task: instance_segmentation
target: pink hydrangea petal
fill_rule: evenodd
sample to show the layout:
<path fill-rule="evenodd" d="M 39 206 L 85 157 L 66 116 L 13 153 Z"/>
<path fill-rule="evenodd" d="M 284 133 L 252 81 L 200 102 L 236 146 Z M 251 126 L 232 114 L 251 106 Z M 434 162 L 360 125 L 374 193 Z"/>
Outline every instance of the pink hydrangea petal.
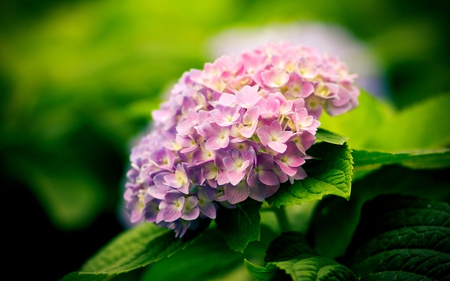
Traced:
<path fill-rule="evenodd" d="M 258 91 L 259 89 L 258 85 L 254 85 L 256 86 L 245 86 L 237 93 L 236 94 L 236 99 L 238 103 L 241 107 L 249 109 L 250 108 L 251 108 L 257 104 L 261 98 L 262 97 L 258 95 Z"/>
<path fill-rule="evenodd" d="M 279 142 L 277 142 L 269 141 L 268 144 L 269 147 L 277 152 L 281 153 L 285 152 L 285 151 L 287 147 L 287 145 L 283 143 Z"/>
<path fill-rule="evenodd" d="M 145 221 L 148 222 L 155 222 L 159 211 L 158 204 L 155 203 L 157 202 L 152 201 L 147 203 L 145 215 Z"/>
<path fill-rule="evenodd" d="M 211 137 L 207 140 L 206 144 L 206 148 L 213 151 L 222 148 L 222 139 L 218 137 Z"/>
<path fill-rule="evenodd" d="M 272 186 L 267 187 L 266 192 L 266 198 L 267 198 L 271 196 L 276 193 L 276 190 L 277 192 L 280 186 L 278 183 L 278 185 Z"/>
<path fill-rule="evenodd" d="M 232 171 L 236 169 L 237 167 L 235 161 L 232 157 L 228 156 L 224 158 L 223 159 L 223 163 L 225 167 L 228 171 Z"/>
<path fill-rule="evenodd" d="M 182 214 L 181 210 L 175 206 L 171 204 L 162 209 L 164 221 L 168 222 L 172 222 L 180 218 L 181 218 Z"/>
<path fill-rule="evenodd" d="M 262 126 L 256 130 L 257 134 L 259 138 L 259 139 L 263 145 L 267 145 L 272 138 L 271 133 L 270 135 L 269 126 L 267 125 L 263 125 L 265 126 Z"/>
<path fill-rule="evenodd" d="M 142 211 L 143 210 L 132 210 L 130 218 L 130 221 L 133 223 L 135 223 L 139 221 L 143 218 L 144 214 Z"/>
<path fill-rule="evenodd" d="M 203 203 L 199 203 L 198 206 L 201 212 L 206 216 L 212 219 L 215 219 L 216 217 L 217 209 L 217 205 L 213 203 L 209 202 L 201 202 Z"/>
<path fill-rule="evenodd" d="M 297 173 L 297 169 L 296 167 L 292 167 L 285 163 L 281 161 L 277 160 L 276 161 L 276 162 L 279 166 L 282 171 L 289 176 L 292 176 L 296 174 Z"/>
<path fill-rule="evenodd" d="M 287 164 L 292 167 L 298 167 L 304 164 L 305 162 L 304 158 L 300 157 L 302 156 L 294 155 L 290 155 L 287 160 Z"/>
<path fill-rule="evenodd" d="M 182 213 L 184 214 L 180 217 L 186 220 L 192 220 L 197 219 L 200 213 L 200 209 L 197 207 L 198 203 L 198 198 L 195 196 L 189 196 L 185 201 Z"/>
<path fill-rule="evenodd" d="M 282 131 L 284 132 L 280 132 L 277 138 L 278 141 L 284 143 L 291 137 L 293 133 L 290 131 Z"/>
<path fill-rule="evenodd" d="M 239 182 L 241 182 L 245 176 L 245 171 L 240 171 L 236 170 L 234 171 L 230 171 L 226 172 L 229 182 L 230 183 L 235 186 L 239 184 Z"/>
<path fill-rule="evenodd" d="M 261 74 L 261 78 L 264 84 L 269 87 L 275 88 L 279 88 L 283 86 L 288 82 L 289 78 L 289 74 L 288 74 L 283 70 L 275 68 L 271 68 L 270 70 L 262 72 Z"/>
<path fill-rule="evenodd" d="M 268 154 L 262 154 L 258 156 L 257 162 L 257 166 L 264 170 L 268 170 L 272 168 L 274 164 L 273 156 Z"/>
<path fill-rule="evenodd" d="M 255 170 L 254 169 L 250 169 L 247 176 L 247 183 L 249 187 L 252 187 L 257 185 L 258 181 L 257 174 Z"/>
<path fill-rule="evenodd" d="M 267 186 L 260 184 L 250 189 L 249 196 L 251 198 L 257 201 L 262 202 L 263 202 L 266 197 Z"/>
<path fill-rule="evenodd" d="M 307 82 L 303 82 L 301 86 L 300 96 L 303 98 L 305 98 L 311 95 L 314 91 L 314 87 L 311 83 Z"/>
<path fill-rule="evenodd" d="M 258 177 L 261 182 L 266 185 L 275 185 L 280 183 L 279 179 L 277 175 L 274 171 L 270 170 L 265 170 L 267 171 L 262 171 L 258 173 Z"/>
<path fill-rule="evenodd" d="M 229 203 L 234 204 L 236 204 L 243 201 L 247 199 L 249 195 L 249 189 L 246 183 L 242 182 L 238 185 L 234 186 L 229 184 L 225 186 L 225 194 L 227 198 Z"/>
<path fill-rule="evenodd" d="M 277 121 L 275 120 L 271 123 L 270 128 L 270 134 L 273 136 L 279 136 L 282 131 L 282 129 L 280 123 Z"/>
<path fill-rule="evenodd" d="M 226 106 L 235 106 L 237 104 L 236 97 L 234 94 L 229 94 L 225 93 L 221 95 L 219 99 L 218 104 Z"/>
<path fill-rule="evenodd" d="M 279 115 L 280 102 L 276 97 L 275 95 L 271 94 L 268 98 L 266 104 L 266 117 L 273 116 L 275 117 Z"/>
<path fill-rule="evenodd" d="M 229 183 L 230 181 L 226 172 L 220 171 L 217 176 L 217 184 L 219 185 L 223 185 Z"/>
<path fill-rule="evenodd" d="M 294 175 L 294 179 L 297 180 L 301 180 L 307 177 L 307 173 L 306 172 L 302 167 L 298 167 L 297 169 L 297 173 Z"/>

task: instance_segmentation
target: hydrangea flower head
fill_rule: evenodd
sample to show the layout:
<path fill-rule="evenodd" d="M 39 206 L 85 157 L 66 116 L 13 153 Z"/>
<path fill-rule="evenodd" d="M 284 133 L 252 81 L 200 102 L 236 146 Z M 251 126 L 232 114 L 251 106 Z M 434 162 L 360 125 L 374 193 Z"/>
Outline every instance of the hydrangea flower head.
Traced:
<path fill-rule="evenodd" d="M 200 219 L 207 218 L 214 219 L 219 205 L 230 208 L 250 197 L 261 202 L 275 193 L 283 182 L 305 179 L 307 175 L 302 166 L 307 158 L 306 151 L 315 141 L 315 134 L 320 123 L 318 119 L 323 111 L 331 115 L 341 114 L 357 106 L 359 91 L 352 82 L 356 76 L 349 73 L 345 65 L 336 58 L 320 54 L 313 49 L 283 42 L 277 44 L 273 43 L 245 52 L 235 57 L 224 56 L 211 63 L 206 63 L 203 70 L 192 70 L 185 73 L 173 88 L 167 101 L 162 104 L 159 110 L 153 111 L 153 128 L 131 152 L 131 167 L 128 173 L 125 196 L 127 210 L 131 213 L 133 222 L 142 219 L 175 230 L 176 236 L 182 237 L 187 229 L 196 227 Z"/>

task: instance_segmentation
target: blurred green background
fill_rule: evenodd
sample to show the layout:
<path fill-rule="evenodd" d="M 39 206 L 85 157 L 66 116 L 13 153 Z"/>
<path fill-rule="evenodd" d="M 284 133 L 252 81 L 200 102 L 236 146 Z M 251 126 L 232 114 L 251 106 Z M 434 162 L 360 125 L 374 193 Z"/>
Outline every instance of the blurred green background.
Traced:
<path fill-rule="evenodd" d="M 421 1 L 379 0 L 358 1 L 354 0 L 256 1 L 244 0 L 188 1 L 176 0 L 156 1 L 80 0 L 47 1 L 17 0 L 0 3 L 0 130 L 1 173 L 3 192 L 3 231 L 7 236 L 5 242 L 13 247 L 4 254 L 9 259 L 7 270 L 21 271 L 24 280 L 43 274 L 52 280 L 78 269 L 85 260 L 123 229 L 119 219 L 123 180 L 132 140 L 149 122 L 151 110 L 157 108 L 163 92 L 186 71 L 192 68 L 202 68 L 204 63 L 212 60 L 208 43 L 211 37 L 229 29 L 256 28 L 266 25 L 310 21 L 341 25 L 372 50 L 379 59 L 391 101 L 396 108 L 401 109 L 437 94 L 450 91 L 450 37 L 449 1 L 437 0 L 425 4 Z"/>

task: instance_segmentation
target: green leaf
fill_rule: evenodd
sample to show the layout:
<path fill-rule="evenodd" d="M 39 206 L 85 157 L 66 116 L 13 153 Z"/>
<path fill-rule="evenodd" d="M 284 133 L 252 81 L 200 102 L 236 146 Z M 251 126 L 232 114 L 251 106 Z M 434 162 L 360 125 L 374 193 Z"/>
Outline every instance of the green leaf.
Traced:
<path fill-rule="evenodd" d="M 446 107 L 450 102 L 450 93 L 443 95 L 437 95 L 427 100 L 414 105 L 399 112 L 391 118 L 377 131 L 378 137 L 372 140 L 371 146 L 386 150 L 393 151 L 402 150 L 423 149 L 442 148 L 450 143 L 450 112 Z"/>
<path fill-rule="evenodd" d="M 359 105 L 354 109 L 342 115 L 332 117 L 326 114 L 322 114 L 320 118 L 321 125 L 320 127 L 338 134 L 349 137 L 348 143 L 352 148 L 363 149 L 367 149 L 372 141 L 372 138 L 377 135 L 374 131 L 375 131 L 387 121 L 395 113 L 388 103 L 377 100 L 376 98 L 364 91 L 361 91 L 359 98 Z M 376 150 L 376 147 L 370 147 Z"/>
<path fill-rule="evenodd" d="M 358 280 L 354 273 L 351 270 L 331 259 L 317 256 L 309 257 L 306 255 L 302 255 L 296 259 L 288 261 L 277 262 L 273 263 L 279 268 L 284 270 L 291 276 L 293 280 L 310 280 L 312 281 L 339 280 L 345 281 L 350 280 Z"/>
<path fill-rule="evenodd" d="M 439 150 L 414 151 L 399 153 L 394 153 L 371 151 L 357 150 L 353 150 L 352 154 L 354 162 L 355 174 L 354 180 L 357 178 L 361 178 L 360 174 L 364 176 L 373 171 L 379 168 L 383 165 L 393 164 L 397 164 L 414 169 L 433 169 L 449 167 L 450 165 L 450 150 L 446 149 Z"/>
<path fill-rule="evenodd" d="M 330 194 L 339 196 L 348 200 L 350 196 L 352 175 L 352 160 L 351 151 L 346 144 L 340 145 L 329 144 L 324 142 L 315 144 L 308 150 L 308 154 L 316 158 L 307 161 L 303 166 L 307 174 L 305 179 L 296 181 L 291 186 L 288 182 L 282 185 L 278 191 L 272 196 L 267 199 L 269 203 L 279 207 L 283 205 L 286 206 L 297 204 L 307 201 L 312 201 L 321 199 L 326 195 Z"/>
<path fill-rule="evenodd" d="M 414 274 L 415 273 L 403 272 L 394 271 L 390 272 L 388 271 L 386 272 L 381 272 L 371 275 L 366 276 L 359 280 L 368 281 L 394 281 L 398 280 L 413 281 L 435 281 L 436 279 L 431 278 L 427 278 L 423 276 Z"/>
<path fill-rule="evenodd" d="M 281 280 L 281 278 L 277 278 L 275 277 L 279 276 L 279 271 L 275 264 L 269 264 L 266 266 L 261 266 L 255 265 L 247 260 L 246 258 L 244 261 L 247 270 L 253 278 L 259 281 Z"/>
<path fill-rule="evenodd" d="M 326 130 L 324 129 L 319 128 L 316 133 L 316 135 L 315 135 L 317 140 L 322 141 L 333 144 L 342 145 L 346 142 L 348 141 L 348 137 L 344 137 Z"/>
<path fill-rule="evenodd" d="M 382 275 L 387 278 L 395 276 L 399 279 L 404 280 L 410 277 L 415 280 L 414 276 L 419 276 L 425 280 L 443 280 L 448 277 L 450 265 L 450 206 L 446 203 L 439 202 L 407 196 L 393 195 L 384 195 L 367 202 L 363 207 L 361 219 L 347 254 L 347 263 L 362 280 L 375 280 L 375 276 Z"/>
<path fill-rule="evenodd" d="M 162 260 L 152 265 L 146 272 L 141 280 L 149 280 L 170 281 L 180 279 L 181 275 L 183 280 L 206 280 L 217 277 L 226 272 L 230 271 L 235 267 L 242 264 L 243 254 L 230 250 L 226 242 L 223 237 L 217 229 L 212 229 L 207 231 L 192 244 L 184 250 L 178 252 L 172 256 Z"/>
<path fill-rule="evenodd" d="M 67 281 L 106 281 L 111 280 L 114 276 L 115 275 L 99 274 L 83 274 L 78 272 L 74 272 L 67 275 L 62 279 L 60 280 Z"/>
<path fill-rule="evenodd" d="M 398 166 L 385 166 L 368 176 L 352 184 L 352 198 L 348 202 L 337 197 L 328 197 L 321 201 L 316 208 L 310 229 L 308 235 L 314 238 L 315 244 L 315 248 L 321 255 L 333 258 L 339 256 L 343 255 L 352 238 L 359 221 L 362 205 L 368 200 L 372 199 L 381 194 L 398 194 L 418 196 L 424 197 L 430 200 L 437 200 L 450 202 L 450 180 L 448 176 L 450 170 L 413 170 Z"/>
<path fill-rule="evenodd" d="M 245 260 L 245 264 L 250 274 L 257 280 L 290 280 L 289 276 L 294 280 L 356 280 L 356 276 L 346 267 L 329 258 L 321 257 L 311 247 L 302 233 L 291 231 L 282 234 L 271 242 L 266 252 L 266 256 L 264 260 L 267 263 L 265 267 L 257 266 Z"/>
<path fill-rule="evenodd" d="M 331 259 L 317 256 L 304 255 L 300 255 L 292 259 L 284 261 L 267 263 L 266 267 L 255 266 L 246 260 L 246 265 L 251 275 L 258 280 L 280 280 L 274 276 L 277 276 L 277 268 L 284 271 L 287 274 L 294 280 L 312 280 L 310 281 L 340 280 L 344 281 L 351 280 L 357 280 L 357 278 L 353 272 L 343 265 L 342 265 Z"/>
<path fill-rule="evenodd" d="M 111 276 L 130 271 L 147 265 L 170 256 L 179 250 L 183 249 L 192 243 L 199 233 L 203 231 L 206 225 L 202 225 L 195 231 L 188 231 L 183 238 L 175 238 L 175 234 L 173 231 L 159 227 L 151 223 L 145 223 L 135 227 L 119 235 L 84 264 L 79 272 L 73 273 L 66 276 L 61 280 L 108 280 Z"/>
<path fill-rule="evenodd" d="M 221 207 L 218 211 L 216 221 L 218 228 L 222 233 L 230 248 L 237 251 L 243 252 L 249 242 L 259 240 L 260 238 L 260 217 L 259 210 L 262 204 L 263 203 L 248 199 L 247 200 L 236 205 L 236 208 L 232 209 Z"/>
<path fill-rule="evenodd" d="M 271 242 L 266 252 L 266 255 L 264 259 L 265 263 L 280 261 L 289 260 L 293 258 L 302 254 L 318 255 L 314 249 L 310 246 L 305 237 L 303 233 L 292 231 L 288 231 L 290 232 L 285 232 Z"/>
<path fill-rule="evenodd" d="M 360 200 L 361 204 L 370 199 L 382 194 L 392 194 L 394 193 L 406 195 L 420 196 L 431 200 L 450 201 L 450 179 L 448 176 L 450 169 L 438 170 L 413 170 L 399 166 L 393 165 L 385 166 L 362 179 L 354 182 L 352 186 L 352 199 Z"/>
<path fill-rule="evenodd" d="M 450 143 L 450 111 L 445 109 L 445 105 L 450 104 L 450 94 L 435 95 L 433 97 L 397 112 L 394 111 L 389 105 L 370 96 L 366 93 L 362 92 L 359 99 L 360 104 L 356 109 L 340 116 L 330 117 L 324 114 L 321 118 L 321 127 L 336 133 L 350 137 L 349 143 L 352 148 L 380 151 L 391 151 L 410 150 L 443 148 Z"/>
<path fill-rule="evenodd" d="M 261 241 L 250 242 L 243 253 L 237 252 L 230 249 L 221 233 L 215 228 L 209 229 L 197 239 L 193 244 L 169 257 L 161 260 L 149 266 L 140 280 L 143 281 L 149 280 L 167 281 L 178 280 L 182 276 L 182 281 L 213 280 L 241 280 L 243 276 L 248 275 L 247 271 L 243 262 L 244 258 L 254 261 L 261 261 L 269 244 L 277 235 L 271 231 L 268 227 L 261 224 Z"/>
<path fill-rule="evenodd" d="M 355 193 L 355 186 L 353 185 L 353 191 L 351 200 L 345 200 L 342 198 L 334 196 L 327 197 L 320 201 L 315 209 L 307 235 L 313 242 L 314 249 L 322 256 L 333 258 L 343 255 L 351 241 L 354 232 L 358 223 L 359 219 L 361 204 L 359 198 Z"/>
<path fill-rule="evenodd" d="M 375 151 L 353 150 L 352 154 L 354 162 L 354 180 L 361 178 L 385 165 L 396 164 L 415 169 L 435 169 L 449 167 L 450 165 L 450 150 L 446 149 L 439 150 L 411 151 L 400 153 L 379 152 Z"/>

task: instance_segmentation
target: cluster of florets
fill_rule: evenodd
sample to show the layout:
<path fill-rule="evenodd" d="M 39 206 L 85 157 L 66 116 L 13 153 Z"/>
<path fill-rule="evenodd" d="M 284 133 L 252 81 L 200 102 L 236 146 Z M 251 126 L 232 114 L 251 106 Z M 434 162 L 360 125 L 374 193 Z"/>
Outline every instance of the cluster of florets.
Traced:
<path fill-rule="evenodd" d="M 283 182 L 305 179 L 306 174 L 302 166 L 307 158 L 306 151 L 315 141 L 315 133 L 320 123 L 318 119 L 323 110 L 332 115 L 341 114 L 357 106 L 359 91 L 353 84 L 354 75 L 350 75 L 345 65 L 333 57 L 319 55 L 314 49 L 281 43 L 272 44 L 242 53 L 235 58 L 224 56 L 212 63 L 206 63 L 203 70 L 193 70 L 186 72 L 172 90 L 169 99 L 161 105 L 160 109 L 153 112 L 153 128 L 132 151 L 125 196 L 132 223 L 143 219 L 175 230 L 177 236 L 183 236 L 187 229 L 196 227 L 199 218 L 215 219 L 218 204 L 231 208 L 248 198 L 261 201 L 275 193 Z"/>

